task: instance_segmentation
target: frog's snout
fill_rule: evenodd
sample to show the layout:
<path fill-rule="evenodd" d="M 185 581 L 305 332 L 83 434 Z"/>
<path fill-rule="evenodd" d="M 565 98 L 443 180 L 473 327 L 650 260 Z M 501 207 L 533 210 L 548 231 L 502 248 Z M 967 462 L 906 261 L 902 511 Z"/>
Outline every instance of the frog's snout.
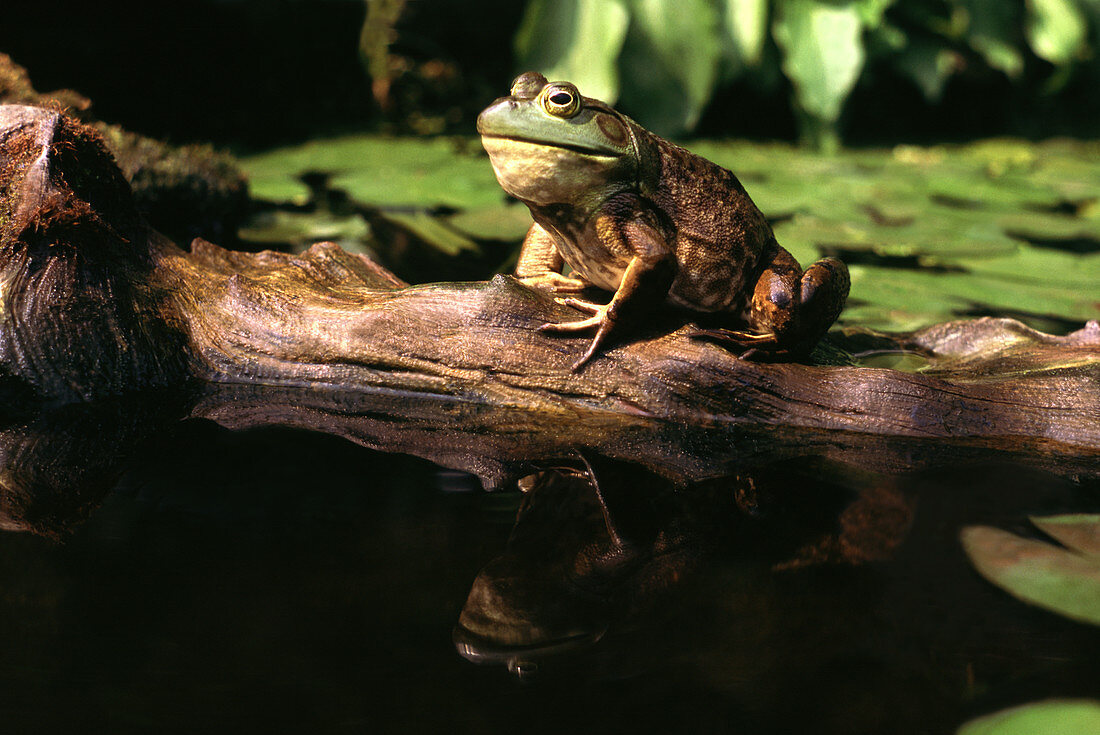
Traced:
<path fill-rule="evenodd" d="M 478 116 L 476 122 L 476 128 L 479 134 L 493 134 L 495 125 L 517 105 L 511 98 L 505 97 L 499 98 L 481 112 Z"/>

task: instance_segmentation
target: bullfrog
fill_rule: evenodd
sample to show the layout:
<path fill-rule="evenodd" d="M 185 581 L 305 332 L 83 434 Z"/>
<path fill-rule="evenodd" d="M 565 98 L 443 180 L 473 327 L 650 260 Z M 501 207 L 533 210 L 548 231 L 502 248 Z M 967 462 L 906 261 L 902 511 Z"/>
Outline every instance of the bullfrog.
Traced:
<path fill-rule="evenodd" d="M 596 331 L 587 349 L 573 365 L 575 371 L 592 359 L 611 334 L 645 318 L 657 306 L 669 304 L 695 313 L 716 315 L 731 328 L 697 330 L 698 335 L 718 338 L 745 357 L 779 359 L 807 354 L 839 315 L 850 288 L 847 268 L 836 258 L 822 258 L 803 271 L 794 257 L 779 245 L 767 220 L 733 173 L 650 132 L 602 101 L 582 96 L 576 86 L 566 81 L 550 82 L 541 74 L 529 71 L 514 79 L 509 96 L 499 98 L 478 115 L 477 128 L 501 187 L 529 207 L 533 221 L 523 244 L 514 275 L 524 284 L 565 296 L 557 300 L 590 316 L 575 321 L 545 324 L 539 330 L 561 333 Z M 615 294 L 604 305 L 576 297 L 593 286 Z"/>

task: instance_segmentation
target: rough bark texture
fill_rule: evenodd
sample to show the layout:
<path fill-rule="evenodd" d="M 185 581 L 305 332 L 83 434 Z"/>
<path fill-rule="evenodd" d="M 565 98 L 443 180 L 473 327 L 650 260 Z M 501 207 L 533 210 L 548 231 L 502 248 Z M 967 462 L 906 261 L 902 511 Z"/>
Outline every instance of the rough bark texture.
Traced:
<path fill-rule="evenodd" d="M 487 282 L 408 286 L 376 264 L 324 242 L 302 255 L 233 253 L 197 239 L 189 254 L 142 225 L 126 185 L 95 131 L 55 113 L 27 107 L 0 106 L 0 374 L 49 400 L 86 400 L 159 385 L 221 384 L 309 412 L 302 396 L 325 394 L 323 417 L 299 418 L 302 424 L 354 436 L 353 421 L 337 410 L 342 401 L 351 416 L 368 395 L 376 410 L 416 412 L 419 428 L 475 424 L 483 437 L 555 432 L 559 443 L 585 444 L 587 435 L 615 436 L 627 444 L 642 425 L 651 441 L 667 437 L 667 456 L 681 452 L 685 428 L 821 430 L 1010 447 L 1042 447 L 1059 455 L 1094 458 L 1100 450 L 1100 325 L 1094 322 L 1066 337 L 1049 336 L 1004 318 L 949 323 L 879 343 L 925 353 L 931 366 L 919 375 L 870 367 L 751 363 L 689 335 L 691 327 L 675 317 L 640 328 L 632 341 L 614 345 L 576 374 L 569 369 L 589 340 L 538 333 L 535 326 L 576 316 L 570 309 L 504 275 Z M 236 405 L 226 423 L 263 423 Z M 218 414 L 233 400 L 195 413 Z"/>

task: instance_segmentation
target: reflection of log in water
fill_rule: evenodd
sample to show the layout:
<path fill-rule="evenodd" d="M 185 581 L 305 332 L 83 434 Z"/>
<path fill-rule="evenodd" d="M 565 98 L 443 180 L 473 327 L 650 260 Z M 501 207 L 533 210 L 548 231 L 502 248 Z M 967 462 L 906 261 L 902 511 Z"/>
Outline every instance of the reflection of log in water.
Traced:
<path fill-rule="evenodd" d="M 541 334 L 532 327 L 568 317 L 568 309 L 504 276 L 487 282 L 408 287 L 380 266 L 325 243 L 301 256 L 235 253 L 198 241 L 187 254 L 141 225 L 124 181 L 93 131 L 55 113 L 31 108 L 4 107 L 0 113 L 0 375 L 52 400 L 85 399 L 189 380 L 257 386 L 320 387 L 349 397 L 366 392 L 423 398 L 435 405 L 438 426 L 474 416 L 485 433 L 507 432 L 514 424 L 495 425 L 512 410 L 525 409 L 562 442 L 584 443 L 587 433 L 631 435 L 643 423 L 646 436 L 669 439 L 670 431 L 649 423 L 653 419 L 691 426 L 774 426 L 834 430 L 879 436 L 958 440 L 1013 449 L 1042 448 L 1063 455 L 1093 454 L 1100 448 L 1100 388 L 1100 327 L 1095 323 L 1065 338 L 1042 335 L 1007 319 L 943 324 L 892 344 L 927 353 L 931 369 L 923 375 L 859 367 L 750 363 L 687 335 L 690 327 L 674 320 L 639 330 L 636 341 L 619 345 L 575 374 L 569 369 L 587 340 Z"/>
<path fill-rule="evenodd" d="M 89 404 L 71 404 L 47 408 L 32 415 L 7 415 L 0 410 L 0 530 L 27 531 L 53 537 L 61 536 L 87 517 L 115 485 L 135 447 L 144 439 L 162 431 L 178 419 L 186 399 L 181 393 L 161 391 Z"/>
<path fill-rule="evenodd" d="M 528 488 L 506 549 L 485 565 L 473 583 L 453 634 L 458 651 L 472 662 L 504 665 L 521 677 L 536 672 L 588 678 L 605 661 L 616 678 L 633 665 L 645 669 L 670 660 L 690 665 L 721 647 L 714 669 L 738 690 L 749 681 L 781 680 L 837 655 L 844 660 L 857 648 L 871 660 L 924 672 L 930 656 L 938 660 L 935 677 L 948 670 L 959 681 L 1035 655 L 1034 614 L 977 580 L 956 540 L 957 528 L 977 521 L 1021 517 L 1039 507 L 1096 507 L 1097 499 L 1088 486 L 1009 463 L 953 464 L 938 471 L 889 476 L 807 459 L 777 461 L 744 474 L 695 483 L 684 493 L 637 468 L 610 461 L 584 462 L 585 470 L 540 473 Z M 1052 616 L 1043 622 L 1058 633 L 1042 638 L 1040 656 L 1095 669 L 1095 662 L 1075 649 L 1091 632 Z M 1090 692 L 1070 674 L 1065 691 Z M 603 520 L 610 516 L 616 525 L 610 533 Z M 772 693 L 781 699 L 789 697 L 789 689 Z M 819 688 L 807 681 L 807 693 Z"/>

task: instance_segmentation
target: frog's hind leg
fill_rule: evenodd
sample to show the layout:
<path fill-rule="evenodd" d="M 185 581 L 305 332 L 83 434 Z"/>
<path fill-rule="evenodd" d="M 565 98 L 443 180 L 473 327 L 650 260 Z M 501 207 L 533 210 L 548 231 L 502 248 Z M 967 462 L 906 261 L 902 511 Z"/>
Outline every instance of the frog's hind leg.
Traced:
<path fill-rule="evenodd" d="M 800 311 L 802 271 L 797 262 L 790 254 L 777 246 L 773 256 L 758 277 L 748 308 L 741 318 L 748 326 L 750 330 L 709 329 L 694 333 L 694 336 L 709 338 L 741 350 L 743 357 L 753 357 L 763 354 L 774 354 L 780 351 L 798 330 L 798 319 Z"/>
<path fill-rule="evenodd" d="M 808 353 L 839 315 L 848 292 L 849 284 L 848 271 L 842 262 L 834 258 L 825 258 L 814 263 L 803 273 L 797 261 L 787 252 L 777 246 L 775 254 L 762 271 L 756 283 L 746 319 L 750 331 L 712 330 L 701 332 L 697 336 L 712 337 L 722 342 L 731 343 L 744 349 L 742 356 L 748 358 L 777 358 Z"/>
<path fill-rule="evenodd" d="M 790 342 L 793 335 L 797 333 L 799 325 L 801 294 L 800 280 L 803 274 L 798 262 L 785 250 L 777 247 L 774 257 L 763 270 L 754 289 L 747 320 L 752 332 L 743 334 L 744 344 L 752 348 L 773 351 Z"/>

